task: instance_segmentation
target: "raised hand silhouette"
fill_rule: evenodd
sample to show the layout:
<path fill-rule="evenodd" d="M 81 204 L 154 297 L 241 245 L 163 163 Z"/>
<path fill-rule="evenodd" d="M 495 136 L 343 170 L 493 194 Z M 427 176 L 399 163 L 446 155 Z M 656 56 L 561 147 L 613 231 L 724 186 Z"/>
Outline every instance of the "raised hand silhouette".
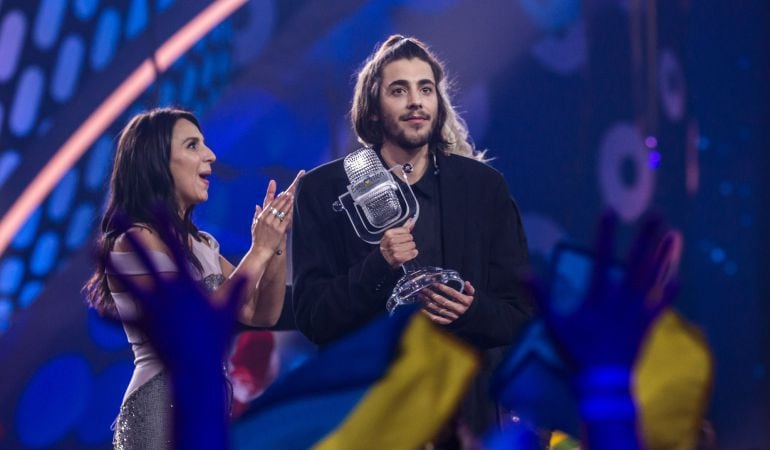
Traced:
<path fill-rule="evenodd" d="M 139 311 L 137 317 L 121 319 L 145 332 L 171 377 L 174 429 L 174 445 L 179 448 L 200 449 L 227 449 L 227 394 L 223 369 L 223 360 L 232 340 L 235 319 L 245 284 L 245 279 L 239 279 L 230 285 L 228 292 L 215 296 L 207 294 L 195 279 L 183 251 L 167 227 L 159 227 L 157 232 L 170 251 L 178 270 L 174 273 L 159 273 L 148 252 L 130 233 L 125 233 L 125 238 L 149 274 L 150 282 L 141 284 L 131 277 L 120 273 L 109 258 L 105 258 L 105 264 L 111 273 L 136 300 Z M 159 213 L 163 224 L 169 219 Z"/>

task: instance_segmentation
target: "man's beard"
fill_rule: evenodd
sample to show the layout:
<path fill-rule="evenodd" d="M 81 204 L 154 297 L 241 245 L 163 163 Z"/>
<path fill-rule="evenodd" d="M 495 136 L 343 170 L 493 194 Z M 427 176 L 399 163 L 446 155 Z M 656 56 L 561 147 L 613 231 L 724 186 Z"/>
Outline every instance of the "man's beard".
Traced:
<path fill-rule="evenodd" d="M 383 136 L 384 140 L 389 141 L 397 145 L 404 150 L 418 150 L 431 141 L 436 125 L 435 121 L 431 122 L 430 127 L 424 130 L 424 133 L 419 133 L 413 136 L 408 136 L 405 129 L 400 126 L 400 119 L 386 118 L 383 122 Z"/>

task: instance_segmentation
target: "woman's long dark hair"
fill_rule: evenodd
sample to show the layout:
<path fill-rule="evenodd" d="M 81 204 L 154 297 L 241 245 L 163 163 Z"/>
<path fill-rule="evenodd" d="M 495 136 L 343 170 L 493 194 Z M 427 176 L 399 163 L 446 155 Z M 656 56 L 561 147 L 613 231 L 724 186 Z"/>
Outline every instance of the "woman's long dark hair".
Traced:
<path fill-rule="evenodd" d="M 142 225 L 157 231 L 161 227 L 169 227 L 191 263 L 201 271 L 201 264 L 192 252 L 188 243 L 188 234 L 200 241 L 199 231 L 190 218 L 194 207 L 190 207 L 180 216 L 179 205 L 170 168 L 170 160 L 173 129 L 178 120 L 186 119 L 200 128 L 199 122 L 191 112 L 173 108 L 159 108 L 136 114 L 120 133 L 112 171 L 108 201 L 101 223 L 101 234 L 97 242 L 97 268 L 83 288 L 87 303 L 102 314 L 115 314 L 115 307 L 109 289 L 105 272 L 104 260 L 113 248 L 116 240 L 125 231 L 125 222 Z M 162 223 L 160 217 L 166 217 Z"/>

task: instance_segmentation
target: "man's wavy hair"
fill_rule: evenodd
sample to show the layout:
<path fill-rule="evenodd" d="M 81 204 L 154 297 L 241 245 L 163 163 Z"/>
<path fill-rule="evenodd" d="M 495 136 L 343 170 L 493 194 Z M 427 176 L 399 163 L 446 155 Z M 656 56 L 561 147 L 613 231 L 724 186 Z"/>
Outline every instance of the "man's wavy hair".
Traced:
<path fill-rule="evenodd" d="M 413 37 L 406 37 L 399 35 L 392 35 L 368 58 L 358 73 L 350 115 L 353 127 L 361 144 L 371 147 L 382 145 L 384 138 L 382 122 L 373 119 L 380 114 L 380 92 L 383 68 L 391 62 L 403 59 L 419 59 L 430 65 L 437 86 L 438 106 L 434 131 L 429 141 L 431 147 L 448 154 L 456 154 L 484 161 L 484 152 L 476 151 L 470 139 L 466 124 L 452 106 L 448 92 L 449 86 L 443 65 L 424 43 Z"/>

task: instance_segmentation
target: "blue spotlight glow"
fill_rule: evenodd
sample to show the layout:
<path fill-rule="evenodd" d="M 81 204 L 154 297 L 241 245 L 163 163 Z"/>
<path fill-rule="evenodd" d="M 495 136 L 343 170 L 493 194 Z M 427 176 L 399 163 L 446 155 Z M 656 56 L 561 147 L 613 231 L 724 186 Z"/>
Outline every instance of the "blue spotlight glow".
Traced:
<path fill-rule="evenodd" d="M 56 357 L 45 364 L 35 373 L 27 384 L 21 396 L 16 412 L 16 430 L 22 445 L 33 448 L 39 448 L 51 445 L 66 435 L 81 416 L 90 398 L 92 381 L 91 371 L 87 362 L 81 355 L 67 354 Z"/>

